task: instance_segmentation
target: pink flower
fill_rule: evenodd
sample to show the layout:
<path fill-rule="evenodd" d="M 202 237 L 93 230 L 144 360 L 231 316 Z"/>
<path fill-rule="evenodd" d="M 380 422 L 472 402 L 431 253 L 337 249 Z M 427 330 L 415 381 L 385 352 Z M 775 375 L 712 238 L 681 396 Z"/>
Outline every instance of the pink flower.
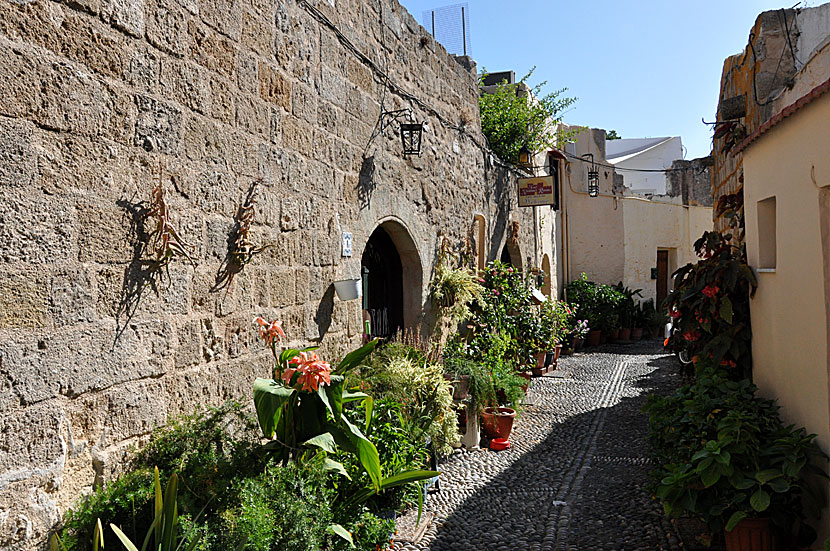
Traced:
<path fill-rule="evenodd" d="M 482 278 L 478 278 L 478 282 L 481 283 L 485 283 L 485 280 Z"/>
<path fill-rule="evenodd" d="M 507 270 L 508 273 L 512 273 L 513 272 L 513 268 L 512 267 L 508 267 Z"/>
<path fill-rule="evenodd" d="M 331 367 L 329 363 L 323 361 L 313 352 L 301 352 L 289 361 L 289 368 L 284 371 L 282 375 L 282 379 L 286 385 L 291 385 L 291 380 L 295 373 L 300 374 L 295 384 L 301 386 L 300 391 L 317 391 L 321 383 L 325 386 L 330 384 Z"/>
<path fill-rule="evenodd" d="M 276 320 L 268 322 L 261 317 L 257 317 L 253 321 L 258 324 L 258 329 L 260 337 L 266 341 L 270 347 L 277 340 L 285 339 L 286 335 Z"/>
<path fill-rule="evenodd" d="M 718 294 L 719 290 L 720 289 L 716 286 L 706 286 L 702 291 L 702 293 L 706 296 L 710 298 L 712 298 Z"/>

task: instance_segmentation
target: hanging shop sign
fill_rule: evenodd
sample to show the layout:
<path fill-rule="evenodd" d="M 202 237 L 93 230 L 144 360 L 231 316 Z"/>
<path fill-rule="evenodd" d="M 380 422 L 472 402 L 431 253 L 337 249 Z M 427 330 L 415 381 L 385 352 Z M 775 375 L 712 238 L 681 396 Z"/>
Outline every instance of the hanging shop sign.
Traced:
<path fill-rule="evenodd" d="M 518 178 L 518 201 L 519 207 L 528 207 L 548 205 L 553 205 L 556 203 L 553 176 L 543 176 L 545 177 L 522 178 Z"/>

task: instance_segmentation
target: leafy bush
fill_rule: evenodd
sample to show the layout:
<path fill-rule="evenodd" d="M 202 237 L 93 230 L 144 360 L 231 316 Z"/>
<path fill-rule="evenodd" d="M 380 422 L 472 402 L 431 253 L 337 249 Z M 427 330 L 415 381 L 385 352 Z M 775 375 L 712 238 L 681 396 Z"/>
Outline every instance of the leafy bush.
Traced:
<path fill-rule="evenodd" d="M 520 149 L 524 146 L 531 152 L 553 147 L 570 137 L 555 130 L 556 123 L 560 122 L 563 111 L 576 101 L 576 98 L 561 97 L 567 88 L 543 95 L 542 90 L 547 82 L 536 85 L 526 93 L 522 93 L 522 87 L 505 83 L 498 85 L 493 94 L 484 93 L 480 94 L 479 102 L 482 130 L 494 152 L 502 159 L 509 162 L 517 162 Z M 519 81 L 524 85 L 532 75 L 534 68 Z"/>
<path fill-rule="evenodd" d="M 695 244 L 695 249 L 700 259 L 696 264 L 688 264 L 674 272 L 674 289 L 666 299 L 666 305 L 673 322 L 675 330 L 666 342 L 666 346 L 673 351 L 686 350 L 698 369 L 711 365 L 724 367 L 732 371 L 735 378 L 748 377 L 751 369 L 751 333 L 749 307 L 749 297 L 754 294 L 757 284 L 755 277 L 745 260 L 743 251 L 729 244 L 730 235 L 723 236 L 716 232 L 706 232 Z"/>
<path fill-rule="evenodd" d="M 453 407 L 451 385 L 443 378 L 443 367 L 439 364 L 429 362 L 419 350 L 401 343 L 393 342 L 376 352 L 350 384 L 369 392 L 377 399 L 387 399 L 400 404 L 400 410 L 406 422 L 420 434 L 423 442 L 429 440 L 436 451 L 447 455 L 458 438 L 455 411 Z"/>
<path fill-rule="evenodd" d="M 430 298 L 435 306 L 454 323 L 460 323 L 470 315 L 470 304 L 481 296 L 482 288 L 477 281 L 477 277 L 470 269 L 462 267 L 453 267 L 450 260 L 446 256 L 442 256 L 436 264 L 434 275 L 429 284 Z"/>
<path fill-rule="evenodd" d="M 674 395 L 666 397 L 650 396 L 645 409 L 650 414 L 650 442 L 659 466 L 653 473 L 655 495 L 661 499 L 666 513 L 673 516 L 693 515 L 707 523 L 712 530 L 731 529 L 746 516 L 769 516 L 774 527 L 784 535 L 794 528 L 800 545 L 809 544 L 816 533 L 804 522 L 808 516 L 818 516 L 824 496 L 807 482 L 805 474 L 826 475 L 809 462 L 822 454 L 814 442 L 815 435 L 807 435 L 803 428 L 797 429 L 782 423 L 774 402 L 755 396 L 756 387 L 747 380 L 732 381 L 721 371 L 711 368 L 698 374 L 696 383 L 680 388 Z"/>
<path fill-rule="evenodd" d="M 627 299 L 625 294 L 612 286 L 589 281 L 586 274 L 582 273 L 579 278 L 567 284 L 566 289 L 567 302 L 576 306 L 577 310 L 576 315 L 581 319 L 586 319 L 591 329 L 598 329 L 607 332 L 619 328 L 620 324 L 620 309 Z"/>

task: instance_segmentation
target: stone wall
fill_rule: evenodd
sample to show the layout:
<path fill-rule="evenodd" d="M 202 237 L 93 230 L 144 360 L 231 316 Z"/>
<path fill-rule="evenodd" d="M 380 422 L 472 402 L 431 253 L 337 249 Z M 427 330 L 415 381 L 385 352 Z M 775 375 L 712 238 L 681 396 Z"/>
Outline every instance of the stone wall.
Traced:
<path fill-rule="evenodd" d="M 711 156 L 689 160 L 690 161 L 680 159 L 673 161 L 671 168 L 667 173 L 667 196 L 681 198 L 684 205 L 703 206 L 712 207 L 710 166 L 714 163 Z"/>
<path fill-rule="evenodd" d="M 356 274 L 368 235 L 382 222 L 392 229 L 398 250 L 407 249 L 422 312 L 429 312 L 426 287 L 442 237 L 458 250 L 466 244 L 476 213 L 487 220 L 488 258 L 496 258 L 510 238 L 534 264 L 532 214 L 515 209 L 515 174 L 492 165 L 479 128 L 476 76 L 445 52 L 394 0 L 68 0 L 0 1 L 0 548 L 41 548 L 50 527 L 78 496 L 117 473 L 125 452 L 171 415 L 230 399 L 249 400 L 253 378 L 268 373 L 268 357 L 255 337 L 252 317 L 280 318 L 290 338 L 299 343 L 318 341 L 331 360 L 361 341 L 360 301 L 341 302 L 334 297 L 331 281 Z M 184 239 L 194 245 L 194 265 L 174 259 L 167 278 L 149 279 L 143 245 L 150 230 L 142 216 L 157 178 L 166 186 L 173 219 Z M 252 241 L 270 246 L 229 282 L 222 279 L 239 207 L 255 180 L 262 178 Z M 378 134 L 380 111 L 412 107 L 416 119 L 429 121 L 422 157 L 403 158 L 395 124 Z M 355 255 L 348 264 L 340 257 L 340 231 L 354 232 Z"/>

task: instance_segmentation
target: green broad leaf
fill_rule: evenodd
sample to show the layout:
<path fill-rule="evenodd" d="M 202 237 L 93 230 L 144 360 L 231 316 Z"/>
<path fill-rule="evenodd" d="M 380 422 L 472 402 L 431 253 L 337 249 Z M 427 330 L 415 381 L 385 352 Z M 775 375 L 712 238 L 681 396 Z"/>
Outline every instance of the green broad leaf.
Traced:
<path fill-rule="evenodd" d="M 103 532 L 102 524 L 100 518 L 97 518 L 95 527 L 93 535 L 93 551 L 99 551 L 99 548 L 102 549 L 104 548 Z"/>
<path fill-rule="evenodd" d="M 293 348 L 286 348 L 280 353 L 279 358 L 280 367 L 284 367 L 287 362 L 300 354 L 300 350 Z"/>
<path fill-rule="evenodd" d="M 354 543 L 353 541 L 352 534 L 348 531 L 340 524 L 331 524 L 328 528 L 330 532 L 340 537 L 349 543 L 351 547 L 354 547 Z"/>
<path fill-rule="evenodd" d="M 727 323 L 732 324 L 733 322 L 733 306 L 731 301 L 728 297 L 724 296 L 721 300 L 719 314 Z"/>
<path fill-rule="evenodd" d="M 696 466 L 696 472 L 700 474 L 705 470 L 709 468 L 713 462 L 714 458 L 710 456 L 705 458 Z"/>
<path fill-rule="evenodd" d="M 755 482 L 751 479 L 744 477 L 742 477 L 735 480 L 729 480 L 734 488 L 740 490 L 745 490 L 750 488 L 754 486 Z"/>
<path fill-rule="evenodd" d="M 111 528 L 116 535 L 124 546 L 128 551 L 138 551 L 138 549 L 129 539 L 118 527 L 111 523 Z"/>
<path fill-rule="evenodd" d="M 348 403 L 356 401 L 360 401 L 361 399 L 370 398 L 370 396 L 362 392 L 357 392 L 346 390 L 344 389 L 342 399 L 344 403 Z"/>
<path fill-rule="evenodd" d="M 750 496 L 750 505 L 755 511 L 762 512 L 766 510 L 769 506 L 770 502 L 770 496 L 767 492 L 762 489 L 760 489 Z"/>
<path fill-rule="evenodd" d="M 774 469 L 767 469 L 759 471 L 755 474 L 755 479 L 761 484 L 765 484 L 772 480 L 773 480 L 782 476 L 781 472 Z"/>
<path fill-rule="evenodd" d="M 418 511 L 415 526 L 418 527 L 422 516 L 424 500 L 424 489 L 422 485 L 418 483 L 417 487 L 418 493 Z"/>
<path fill-rule="evenodd" d="M 336 453 L 337 449 L 334 438 L 331 433 L 327 432 L 315 436 L 301 443 L 300 446 L 315 447 L 332 454 Z"/>
<path fill-rule="evenodd" d="M 380 491 L 382 475 L 380 463 L 379 454 L 375 445 L 364 436 L 360 430 L 345 417 L 342 420 L 347 429 L 349 439 L 356 448 L 358 458 L 361 464 L 369 476 L 376 491 Z"/>
<path fill-rule="evenodd" d="M 163 513 L 163 497 L 158 468 L 154 466 L 154 524 L 153 522 L 154 527 L 155 537 L 157 544 L 162 541 L 162 530 L 161 521 Z M 142 551 L 148 542 L 145 537 L 145 545 L 142 546 Z"/>
<path fill-rule="evenodd" d="M 726 531 L 730 532 L 743 520 L 748 517 L 748 513 L 741 511 L 737 511 L 731 515 L 725 526 Z"/>
<path fill-rule="evenodd" d="M 341 475 L 350 480 L 352 480 L 342 463 L 333 460 L 329 458 L 326 458 L 323 464 L 323 468 L 325 472 L 333 473 Z"/>
<path fill-rule="evenodd" d="M 720 454 L 715 457 L 716 461 L 722 465 L 729 466 L 731 460 L 731 456 L 730 451 L 722 450 Z"/>
<path fill-rule="evenodd" d="M 283 407 L 291 398 L 296 391 L 273 379 L 269 379 L 257 378 L 254 383 L 254 399 L 257 416 L 260 427 L 263 433 L 266 438 L 273 438 L 280 421 Z"/>
<path fill-rule="evenodd" d="M 383 480 L 380 486 L 382 490 L 384 490 L 414 482 L 430 479 L 440 475 L 440 472 L 427 470 L 410 470 L 394 475 Z"/>
<path fill-rule="evenodd" d="M 707 489 L 717 483 L 721 476 L 720 470 L 713 465 L 713 466 L 708 469 L 704 470 L 700 475 L 701 481 Z"/>
<path fill-rule="evenodd" d="M 178 476 L 174 472 L 168 482 L 165 492 L 164 498 L 163 515 L 161 523 L 162 527 L 162 542 L 161 549 L 166 550 L 171 550 L 175 548 L 176 534 L 176 529 L 178 521 L 177 506 Z"/>
<path fill-rule="evenodd" d="M 378 343 L 378 339 L 375 339 L 346 355 L 340 363 L 334 373 L 340 375 L 346 373 L 361 364 L 364 359 L 375 350 Z"/>
<path fill-rule="evenodd" d="M 779 493 L 784 493 L 790 490 L 790 484 L 783 478 L 777 478 L 772 480 L 767 484 L 774 492 Z"/>
<path fill-rule="evenodd" d="M 374 399 L 370 396 L 366 396 L 363 402 L 365 413 L 366 422 L 365 425 L 365 429 L 368 433 L 371 425 L 373 414 Z"/>
<path fill-rule="evenodd" d="M 345 377 L 341 375 L 331 375 L 331 384 L 323 388 L 329 402 L 327 406 L 332 413 L 336 422 L 339 422 L 342 415 L 343 405 L 344 403 L 343 398 L 345 381 Z"/>

